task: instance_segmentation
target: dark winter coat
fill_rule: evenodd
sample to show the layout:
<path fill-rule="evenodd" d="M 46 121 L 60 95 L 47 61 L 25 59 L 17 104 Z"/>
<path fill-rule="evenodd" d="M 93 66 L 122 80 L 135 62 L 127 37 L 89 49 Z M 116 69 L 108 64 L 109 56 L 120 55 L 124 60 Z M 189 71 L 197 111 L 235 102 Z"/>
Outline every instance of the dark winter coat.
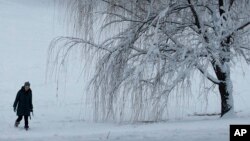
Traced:
<path fill-rule="evenodd" d="M 30 89 L 27 91 L 25 91 L 24 85 L 18 92 L 13 106 L 15 110 L 17 106 L 17 114 L 18 116 L 22 116 L 27 115 L 25 116 L 30 116 L 30 112 L 33 111 L 32 96 L 32 90 Z"/>

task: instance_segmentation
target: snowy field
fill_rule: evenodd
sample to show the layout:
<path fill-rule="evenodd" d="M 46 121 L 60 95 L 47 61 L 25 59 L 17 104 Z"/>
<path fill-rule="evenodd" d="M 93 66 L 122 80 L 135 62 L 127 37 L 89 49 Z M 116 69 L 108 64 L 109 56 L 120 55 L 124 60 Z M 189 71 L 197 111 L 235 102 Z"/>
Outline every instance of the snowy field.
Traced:
<path fill-rule="evenodd" d="M 65 27 L 58 22 L 55 13 L 53 0 L 0 0 L 0 84 L 0 141 L 97 141 L 101 140 L 118 141 L 210 141 L 229 141 L 229 124 L 250 124 L 250 105 L 249 101 L 250 97 L 250 72 L 250 67 L 238 66 L 233 69 L 232 76 L 234 87 L 235 109 L 238 117 L 229 119 L 221 119 L 217 116 L 193 116 L 193 112 L 202 113 L 212 113 L 219 112 L 218 103 L 218 96 L 208 96 L 208 106 L 204 109 L 204 100 L 197 98 L 184 113 L 192 116 L 183 116 L 183 118 L 155 123 L 144 123 L 140 122 L 132 124 L 122 123 L 97 123 L 89 122 L 83 115 L 84 111 L 82 107 L 84 101 L 82 97 L 85 91 L 83 89 L 84 80 L 78 80 L 79 72 L 76 72 L 82 67 L 76 66 L 68 70 L 72 77 L 68 76 L 59 83 L 59 90 L 57 91 L 57 85 L 53 78 L 46 80 L 45 73 L 46 75 L 47 52 L 50 41 L 55 37 L 61 35 L 65 35 Z M 17 92 L 21 87 L 25 81 L 30 81 L 33 93 L 34 115 L 30 122 L 30 131 L 26 132 L 23 128 L 23 122 L 18 129 L 13 127 L 16 117 L 12 106 Z M 243 76 L 242 67 L 245 71 Z M 63 81 L 67 81 L 66 85 Z M 77 59 L 73 57 L 72 60 Z"/>

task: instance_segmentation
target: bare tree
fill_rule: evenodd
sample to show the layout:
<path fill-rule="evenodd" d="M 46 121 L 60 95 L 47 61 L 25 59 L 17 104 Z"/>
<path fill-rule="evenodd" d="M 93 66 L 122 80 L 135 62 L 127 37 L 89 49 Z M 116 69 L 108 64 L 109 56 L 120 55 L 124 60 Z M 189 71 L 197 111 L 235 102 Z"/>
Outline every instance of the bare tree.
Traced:
<path fill-rule="evenodd" d="M 95 116 L 95 120 L 107 120 L 112 119 L 119 120 L 123 120 L 124 116 L 129 114 L 132 120 L 161 120 L 166 111 L 169 95 L 172 93 L 180 90 L 185 94 L 192 83 L 192 78 L 198 72 L 212 84 L 218 86 L 221 99 L 221 116 L 231 115 L 234 114 L 233 96 L 233 88 L 230 76 L 230 66 L 234 65 L 239 61 L 245 60 L 249 64 L 250 50 L 249 44 L 250 14 L 250 2 L 246 0 L 138 0 L 73 0 L 68 2 L 71 20 L 74 24 L 75 30 L 81 36 L 75 37 L 60 37 L 54 41 L 51 50 L 58 50 L 58 53 L 62 50 L 69 50 L 78 44 L 85 45 L 84 48 L 95 50 L 97 60 L 95 74 L 91 82 L 90 89 L 92 95 L 90 97 L 94 104 Z M 65 44 L 58 49 L 56 49 L 56 43 L 65 41 Z M 62 54 L 67 55 L 67 51 Z"/>

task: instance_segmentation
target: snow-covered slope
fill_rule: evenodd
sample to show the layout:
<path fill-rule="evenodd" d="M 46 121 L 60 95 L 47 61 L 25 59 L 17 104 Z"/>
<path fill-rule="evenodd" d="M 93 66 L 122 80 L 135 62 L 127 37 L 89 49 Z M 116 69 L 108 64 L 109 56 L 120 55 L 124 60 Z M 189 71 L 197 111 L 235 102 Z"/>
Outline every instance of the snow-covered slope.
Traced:
<path fill-rule="evenodd" d="M 248 101 L 250 97 L 249 93 L 250 89 L 248 82 L 250 81 L 249 67 L 245 67 L 246 76 L 242 76 L 239 68 L 234 69 L 232 78 L 234 83 L 235 103 L 235 107 L 238 112 L 238 117 L 233 119 L 218 119 L 218 117 L 187 117 L 180 121 L 177 120 L 158 123 L 152 123 L 148 124 L 142 123 L 136 123 L 132 125 L 128 125 L 111 123 L 93 123 L 82 120 L 82 113 L 86 111 L 83 106 L 82 93 L 86 92 L 82 88 L 84 80 L 79 81 L 76 79 L 79 75 L 76 70 L 79 70 L 78 66 L 71 67 L 69 70 L 73 76 L 63 78 L 59 86 L 59 91 L 57 91 L 57 84 L 51 79 L 46 80 L 45 76 L 46 72 L 47 51 L 51 40 L 57 36 L 65 34 L 65 26 L 62 25 L 54 18 L 58 16 L 54 10 L 54 4 L 53 0 L 0 0 L 0 141 L 43 141 L 51 140 L 55 141 L 112 140 L 118 140 L 125 141 L 129 140 L 158 141 L 172 140 L 181 141 L 185 138 L 186 141 L 207 141 L 211 140 L 216 141 L 227 141 L 229 137 L 229 124 L 244 123 L 250 123 L 249 113 L 250 104 Z M 25 81 L 30 81 L 33 92 L 34 116 L 30 122 L 31 131 L 27 132 L 20 128 L 17 129 L 13 127 L 16 116 L 12 109 L 12 105 L 17 92 Z M 218 96 L 211 95 L 208 100 L 209 102 L 207 109 L 200 105 L 204 103 L 204 99 L 196 99 L 189 107 L 184 114 L 190 114 L 203 111 L 218 112 L 218 101 L 213 101 L 213 99 L 218 100 Z M 64 85 L 64 81 L 67 81 L 67 85 Z M 193 95 L 194 98 L 199 96 Z"/>
<path fill-rule="evenodd" d="M 116 141 L 180 141 L 229 141 L 229 124 L 244 124 L 249 123 L 249 117 L 247 118 L 242 118 L 230 119 L 218 120 L 206 119 L 208 120 L 169 122 L 163 123 L 145 124 L 123 125 L 119 125 L 99 123 L 85 123 L 74 121 L 61 121 L 53 122 L 49 121 L 46 124 L 43 120 L 39 122 L 37 121 L 33 123 L 33 128 L 27 132 L 22 129 L 16 129 L 11 126 L 2 126 L 0 129 L 1 134 L 0 139 L 2 141 L 49 141 L 47 140 L 56 141 L 104 141 L 102 140 Z M 1 128 L 5 128 L 5 130 L 1 130 Z"/>

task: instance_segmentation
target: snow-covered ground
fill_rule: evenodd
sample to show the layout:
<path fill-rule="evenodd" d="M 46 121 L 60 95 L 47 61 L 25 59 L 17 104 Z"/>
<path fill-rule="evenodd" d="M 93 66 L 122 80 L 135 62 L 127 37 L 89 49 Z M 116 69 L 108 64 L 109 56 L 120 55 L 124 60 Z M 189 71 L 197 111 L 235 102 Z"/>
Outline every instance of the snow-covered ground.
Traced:
<path fill-rule="evenodd" d="M 167 121 L 156 123 L 141 123 L 127 124 L 123 123 L 119 124 L 115 123 L 94 123 L 89 121 L 82 117 L 83 113 L 88 109 L 83 110 L 83 102 L 82 95 L 85 91 L 83 89 L 84 80 L 78 80 L 79 74 L 80 67 L 76 65 L 68 70 L 73 74 L 61 81 L 57 92 L 57 86 L 53 79 L 45 80 L 47 52 L 50 42 L 54 37 L 65 34 L 65 27 L 58 22 L 53 0 L 0 0 L 0 141 L 45 141 L 49 140 L 58 141 L 94 141 L 98 140 L 125 141 L 164 141 L 168 140 L 175 141 L 229 141 L 229 124 L 250 124 L 250 105 L 249 101 L 250 97 L 249 93 L 250 71 L 250 67 L 243 67 L 245 70 L 245 77 L 241 73 L 241 68 L 236 66 L 233 72 L 232 77 L 234 85 L 235 108 L 239 117 L 230 119 L 221 119 L 217 116 L 208 117 L 204 116 L 201 117 L 193 116 L 186 117 L 180 120 L 174 119 Z M 29 80 L 31 83 L 31 87 L 33 91 L 34 115 L 30 123 L 31 130 L 27 132 L 22 128 L 23 122 L 20 128 L 14 128 L 13 125 L 16 118 L 12 105 L 17 92 L 24 82 Z M 195 112 L 219 112 L 218 96 L 208 96 L 208 106 L 204 108 L 204 104 L 205 100 L 201 98 L 195 99 L 185 113 L 191 114 Z M 63 81 L 68 81 L 65 86 Z M 215 102 L 212 98 L 215 97 Z M 73 57 L 72 60 L 77 59 Z"/>
<path fill-rule="evenodd" d="M 17 129 L 13 128 L 12 123 L 6 124 L 0 128 L 1 135 L 0 138 L 1 141 L 45 141 L 49 140 L 58 141 L 97 141 L 101 140 L 120 141 L 169 141 L 167 140 L 176 141 L 229 141 L 229 124 L 244 124 L 249 123 L 249 117 L 241 118 L 229 119 L 217 120 L 219 119 L 194 120 L 181 121 L 177 122 L 170 122 L 149 124 L 145 124 L 139 123 L 132 125 L 120 125 L 99 123 L 89 123 L 76 121 L 72 121 L 68 120 L 62 121 L 61 119 L 57 121 L 40 119 L 42 120 L 38 122 L 36 118 L 32 124 L 32 129 L 27 132 L 22 129 Z"/>

